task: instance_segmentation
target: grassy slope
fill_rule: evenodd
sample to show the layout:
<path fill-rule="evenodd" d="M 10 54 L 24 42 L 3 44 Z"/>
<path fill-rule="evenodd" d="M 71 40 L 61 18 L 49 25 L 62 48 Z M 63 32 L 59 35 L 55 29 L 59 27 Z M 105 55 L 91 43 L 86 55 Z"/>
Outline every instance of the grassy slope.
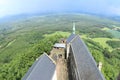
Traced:
<path fill-rule="evenodd" d="M 111 29 L 108 29 L 110 28 L 105 27 L 101 29 L 104 30 L 106 31 Z"/>
<path fill-rule="evenodd" d="M 42 36 L 47 37 L 58 35 L 62 35 L 62 36 L 67 38 L 70 34 L 69 32 L 57 31 L 51 34 L 46 34 Z"/>
<path fill-rule="evenodd" d="M 116 41 L 120 41 L 119 39 L 115 39 L 105 38 L 93 38 L 92 40 L 96 42 L 99 42 L 101 46 L 102 44 L 103 48 L 107 48 L 111 51 L 114 49 L 106 43 L 108 40 Z"/>

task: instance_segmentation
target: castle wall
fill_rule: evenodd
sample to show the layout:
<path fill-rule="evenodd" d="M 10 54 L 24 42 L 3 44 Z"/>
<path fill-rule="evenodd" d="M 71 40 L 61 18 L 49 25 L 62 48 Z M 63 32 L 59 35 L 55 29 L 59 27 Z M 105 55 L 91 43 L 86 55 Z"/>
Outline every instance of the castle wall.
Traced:
<path fill-rule="evenodd" d="M 79 77 L 77 70 L 77 68 L 75 62 L 75 61 L 72 50 L 70 49 L 72 48 L 69 48 L 70 50 L 68 61 L 68 65 L 69 69 L 70 73 L 69 71 L 70 75 L 70 80 L 80 80 Z"/>

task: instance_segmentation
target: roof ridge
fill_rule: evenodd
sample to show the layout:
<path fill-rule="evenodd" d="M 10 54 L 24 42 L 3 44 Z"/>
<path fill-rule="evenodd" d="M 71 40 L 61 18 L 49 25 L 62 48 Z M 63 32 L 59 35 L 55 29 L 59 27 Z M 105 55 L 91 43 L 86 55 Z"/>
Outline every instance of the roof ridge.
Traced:
<path fill-rule="evenodd" d="M 56 66 L 56 63 L 48 54 L 44 52 L 44 53 Z"/>
<path fill-rule="evenodd" d="M 78 34 L 69 42 L 72 43 L 78 36 L 79 38 L 79 34 Z"/>
<path fill-rule="evenodd" d="M 67 41 L 67 44 L 71 42 L 71 40 L 77 35 L 72 33 L 70 33 L 72 34 L 68 37 L 66 43 Z"/>

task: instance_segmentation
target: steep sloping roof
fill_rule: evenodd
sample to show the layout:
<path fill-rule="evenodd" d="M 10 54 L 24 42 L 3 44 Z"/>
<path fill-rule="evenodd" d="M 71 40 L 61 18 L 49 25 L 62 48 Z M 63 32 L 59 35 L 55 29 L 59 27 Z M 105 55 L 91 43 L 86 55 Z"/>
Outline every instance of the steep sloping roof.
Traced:
<path fill-rule="evenodd" d="M 120 80 L 120 72 L 119 75 L 118 74 L 117 80 Z"/>
<path fill-rule="evenodd" d="M 71 34 L 67 39 L 66 43 L 67 41 L 67 45 L 69 43 L 75 38 L 76 34 Z"/>
<path fill-rule="evenodd" d="M 88 50 L 84 42 L 80 39 L 79 35 L 78 34 L 76 38 L 75 36 L 75 39 L 71 42 L 71 46 L 73 54 L 74 60 L 75 58 L 75 63 L 77 67 L 77 71 L 79 75 L 80 80 L 104 80 L 104 79 L 97 67 L 96 63 L 93 58 L 91 54 Z"/>
<path fill-rule="evenodd" d="M 37 61 L 35 61 L 35 62 L 32 66 L 28 71 L 26 75 L 21 79 L 23 80 L 52 80 L 55 70 L 56 65 L 55 65 L 51 59 L 50 59 L 46 53 L 45 53 L 39 57 Z"/>

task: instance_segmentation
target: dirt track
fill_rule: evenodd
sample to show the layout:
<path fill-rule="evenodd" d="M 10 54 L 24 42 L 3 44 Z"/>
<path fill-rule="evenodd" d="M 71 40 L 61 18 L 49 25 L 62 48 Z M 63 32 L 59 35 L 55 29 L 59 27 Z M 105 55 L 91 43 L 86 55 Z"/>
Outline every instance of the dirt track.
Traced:
<path fill-rule="evenodd" d="M 66 60 L 62 58 L 61 58 L 57 60 L 57 64 L 56 68 L 57 72 L 57 80 L 68 80 L 68 73 Z"/>

